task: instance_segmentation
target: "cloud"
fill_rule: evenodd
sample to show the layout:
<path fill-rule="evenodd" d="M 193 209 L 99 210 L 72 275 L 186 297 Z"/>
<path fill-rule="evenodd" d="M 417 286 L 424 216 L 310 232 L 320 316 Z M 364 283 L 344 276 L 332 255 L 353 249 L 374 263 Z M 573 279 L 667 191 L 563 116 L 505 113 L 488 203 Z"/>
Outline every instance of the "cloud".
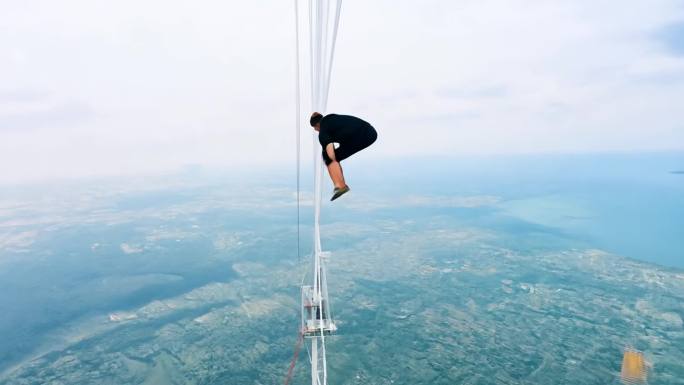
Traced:
<path fill-rule="evenodd" d="M 45 105 L 42 103 L 21 103 L 13 109 L 15 111 L 0 112 L 0 132 L 13 130 L 20 131 L 43 129 L 58 130 L 65 127 L 79 126 L 86 122 L 90 121 L 94 116 L 94 111 L 85 104 L 75 102 L 67 103 L 69 102 L 58 105 Z"/>
<path fill-rule="evenodd" d="M 436 154 L 563 152 L 619 150 L 656 150 L 684 146 L 684 112 L 678 104 L 684 89 L 680 26 L 684 19 L 684 8 L 679 1 L 657 0 L 649 2 L 608 0 L 599 2 L 483 1 L 400 3 L 389 1 L 344 3 L 329 103 L 330 110 L 359 115 L 374 123 L 381 135 L 371 154 L 376 157 Z M 0 183 L 46 178 L 157 172 L 191 164 L 241 168 L 280 164 L 294 159 L 294 41 L 291 2 L 250 3 L 205 2 L 201 8 L 182 3 L 121 1 L 108 3 L 70 0 L 63 2 L 24 1 L 6 5 L 0 18 L 0 45 L 8 48 L 0 52 L 0 99 L 3 105 L 44 105 L 19 113 L 0 113 Z M 312 141 L 304 124 L 303 155 L 311 152 Z M 47 105 L 35 98 L 50 96 Z"/>
<path fill-rule="evenodd" d="M 122 243 L 120 246 L 121 250 L 126 254 L 135 254 L 144 251 L 144 247 L 137 245 L 133 245 L 125 243 Z"/>
<path fill-rule="evenodd" d="M 454 196 L 424 195 L 405 195 L 388 201 L 387 199 L 377 199 L 372 197 L 366 196 L 344 203 L 345 207 L 356 210 L 374 210 L 388 208 L 430 207 L 435 208 L 472 208 L 494 206 L 501 201 L 500 197 L 488 195 Z"/>
<path fill-rule="evenodd" d="M 30 246 L 35 242 L 38 232 L 34 230 L 22 231 L 3 230 L 0 230 L 0 250 L 4 251 L 19 252 L 24 252 L 28 251 Z"/>
<path fill-rule="evenodd" d="M 670 50 L 674 53 L 678 55 L 684 55 L 684 21 L 680 20 L 681 21 L 668 25 L 663 28 L 657 33 L 656 37 L 660 38 Z"/>

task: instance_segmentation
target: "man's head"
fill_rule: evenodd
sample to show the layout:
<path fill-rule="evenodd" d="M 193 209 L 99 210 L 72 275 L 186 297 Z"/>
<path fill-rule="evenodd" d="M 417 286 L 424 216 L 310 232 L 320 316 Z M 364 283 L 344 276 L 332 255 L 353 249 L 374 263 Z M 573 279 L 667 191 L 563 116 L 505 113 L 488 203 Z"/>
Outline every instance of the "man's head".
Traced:
<path fill-rule="evenodd" d="M 310 120 L 310 124 L 316 131 L 320 131 L 320 121 L 322 120 L 323 116 L 323 115 L 318 112 L 315 112 L 311 115 Z"/>

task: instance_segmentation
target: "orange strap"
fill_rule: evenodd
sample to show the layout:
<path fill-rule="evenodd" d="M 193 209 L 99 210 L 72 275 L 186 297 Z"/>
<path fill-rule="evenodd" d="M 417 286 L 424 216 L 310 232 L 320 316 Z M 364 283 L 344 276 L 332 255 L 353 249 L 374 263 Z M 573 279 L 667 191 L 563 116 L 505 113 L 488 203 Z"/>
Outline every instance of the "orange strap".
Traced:
<path fill-rule="evenodd" d="M 292 377 L 294 368 L 300 351 L 303 340 L 303 333 L 299 332 L 301 333 L 298 333 L 298 338 L 295 349 L 293 357 L 290 364 L 286 378 L 284 382 L 284 385 L 288 385 Z"/>

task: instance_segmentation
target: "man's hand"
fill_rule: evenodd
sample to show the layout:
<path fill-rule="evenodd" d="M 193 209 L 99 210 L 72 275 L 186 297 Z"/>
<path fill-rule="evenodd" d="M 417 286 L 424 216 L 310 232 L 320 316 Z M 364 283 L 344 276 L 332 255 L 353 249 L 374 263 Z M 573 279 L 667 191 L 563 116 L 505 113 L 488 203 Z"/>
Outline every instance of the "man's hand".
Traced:
<path fill-rule="evenodd" d="M 326 152 L 329 158 L 334 162 L 336 162 L 334 144 L 332 143 L 330 143 L 326 145 Z"/>

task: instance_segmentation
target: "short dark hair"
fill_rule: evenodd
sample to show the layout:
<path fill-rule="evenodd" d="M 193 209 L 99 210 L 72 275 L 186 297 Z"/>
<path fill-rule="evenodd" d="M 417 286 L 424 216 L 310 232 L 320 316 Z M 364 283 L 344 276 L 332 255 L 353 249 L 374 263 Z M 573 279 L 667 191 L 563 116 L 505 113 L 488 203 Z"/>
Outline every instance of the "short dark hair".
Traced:
<path fill-rule="evenodd" d="M 310 124 L 313 128 L 314 127 L 322 120 L 323 116 L 323 115 L 318 112 L 315 112 L 311 115 L 310 120 Z"/>

